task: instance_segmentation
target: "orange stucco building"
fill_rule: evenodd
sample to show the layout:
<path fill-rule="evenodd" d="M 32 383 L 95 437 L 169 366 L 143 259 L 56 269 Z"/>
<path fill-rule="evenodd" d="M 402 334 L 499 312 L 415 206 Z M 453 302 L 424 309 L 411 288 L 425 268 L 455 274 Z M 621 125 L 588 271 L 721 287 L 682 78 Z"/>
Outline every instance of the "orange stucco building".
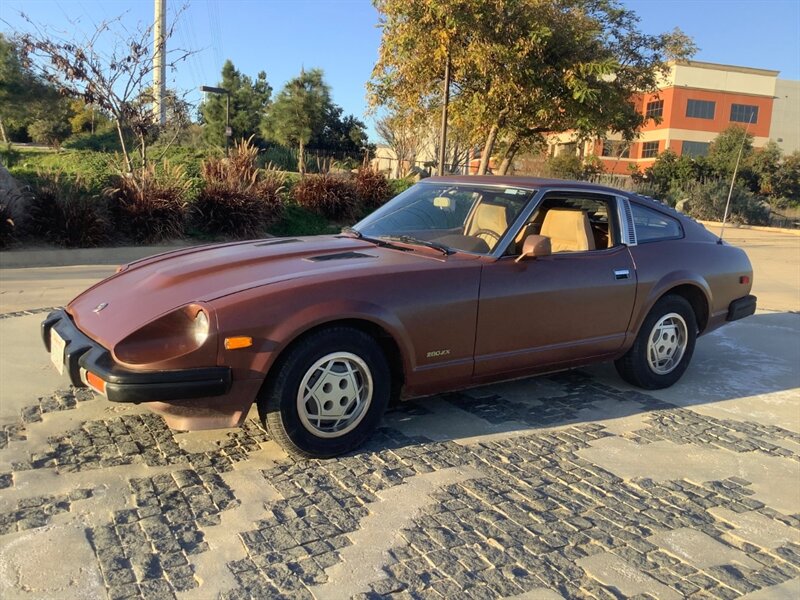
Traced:
<path fill-rule="evenodd" d="M 660 84 L 658 93 L 641 95 L 634 100 L 642 114 L 652 117 L 642 129 L 636 141 L 628 146 L 622 142 L 620 136 L 609 135 L 607 139 L 588 142 L 582 150 L 584 155 L 594 154 L 602 161 L 607 173 L 628 174 L 633 165 L 642 170 L 652 165 L 659 153 L 669 148 L 679 155 L 703 155 L 707 153 L 709 144 L 721 132 L 733 124 L 747 128 L 754 137 L 754 147 L 762 147 L 771 139 L 776 139 L 786 152 L 796 150 L 798 121 L 792 116 L 800 105 L 800 98 L 793 94 L 776 96 L 776 87 L 784 89 L 778 80 L 778 71 L 692 61 L 673 63 L 668 74 Z M 551 155 L 576 149 L 567 136 L 556 136 L 551 142 Z M 775 101 L 783 104 L 775 111 Z"/>

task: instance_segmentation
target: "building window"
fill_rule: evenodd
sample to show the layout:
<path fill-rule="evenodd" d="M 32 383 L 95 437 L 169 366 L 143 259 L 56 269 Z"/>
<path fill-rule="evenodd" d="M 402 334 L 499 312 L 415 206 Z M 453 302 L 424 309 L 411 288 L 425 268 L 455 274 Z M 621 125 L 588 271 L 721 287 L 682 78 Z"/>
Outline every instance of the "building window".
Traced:
<path fill-rule="evenodd" d="M 655 100 L 647 103 L 646 107 L 645 116 L 649 118 L 661 118 L 663 114 L 664 102 L 663 100 Z"/>
<path fill-rule="evenodd" d="M 696 156 L 706 156 L 708 153 L 709 143 L 701 142 L 683 141 L 681 148 L 681 155 L 693 157 Z"/>
<path fill-rule="evenodd" d="M 659 141 L 654 141 L 652 142 L 643 142 L 642 149 L 641 158 L 652 158 L 658 156 L 659 146 Z"/>
<path fill-rule="evenodd" d="M 689 117 L 705 119 L 713 119 L 715 111 L 715 102 L 713 101 L 695 100 L 689 99 L 687 105 L 686 116 Z"/>
<path fill-rule="evenodd" d="M 602 147 L 601 156 L 605 157 L 622 158 L 630 158 L 630 146 L 628 142 L 622 141 L 603 140 Z"/>
<path fill-rule="evenodd" d="M 730 119 L 731 122 L 751 123 L 756 123 L 758 118 L 758 107 L 751 105 L 732 104 L 731 108 Z"/>

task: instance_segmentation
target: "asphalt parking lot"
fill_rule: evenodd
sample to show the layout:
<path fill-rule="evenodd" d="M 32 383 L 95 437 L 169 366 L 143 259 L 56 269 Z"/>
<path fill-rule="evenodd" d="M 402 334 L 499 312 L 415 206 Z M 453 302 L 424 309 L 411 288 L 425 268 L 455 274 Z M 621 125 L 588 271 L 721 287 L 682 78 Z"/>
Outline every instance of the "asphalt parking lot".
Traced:
<path fill-rule="evenodd" d="M 126 249 L 109 252 L 0 254 L 0 597 L 7 599 L 175 598 L 179 599 L 310 598 L 708 598 L 800 598 L 800 236 L 733 229 L 725 237 L 746 249 L 755 267 L 754 286 L 760 312 L 700 339 L 688 374 L 672 389 L 645 393 L 623 384 L 609 364 L 410 402 L 390 410 L 370 444 L 349 457 L 292 463 L 252 417 L 243 429 L 188 433 L 170 431 L 161 419 L 138 407 L 118 406 L 66 386 L 49 364 L 37 330 L 46 310 L 59 305 L 127 259 Z"/>

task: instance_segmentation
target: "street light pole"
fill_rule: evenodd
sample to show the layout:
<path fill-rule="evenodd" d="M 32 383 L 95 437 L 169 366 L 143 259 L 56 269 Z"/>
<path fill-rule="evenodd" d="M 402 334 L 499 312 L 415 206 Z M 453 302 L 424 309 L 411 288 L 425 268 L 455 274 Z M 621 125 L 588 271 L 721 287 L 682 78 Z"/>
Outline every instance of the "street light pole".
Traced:
<path fill-rule="evenodd" d="M 224 88 L 208 86 L 201 86 L 200 91 L 205 93 L 220 94 L 226 94 L 226 117 L 225 140 L 225 146 L 226 156 L 228 155 L 230 138 L 232 134 L 232 130 L 230 126 L 230 91 Z"/>
<path fill-rule="evenodd" d="M 438 175 L 442 177 L 445 173 L 446 147 L 447 135 L 447 118 L 449 99 L 450 77 L 450 57 L 449 50 L 445 65 L 445 70 L 443 86 L 443 99 L 441 119 L 439 147 L 438 168 Z"/>

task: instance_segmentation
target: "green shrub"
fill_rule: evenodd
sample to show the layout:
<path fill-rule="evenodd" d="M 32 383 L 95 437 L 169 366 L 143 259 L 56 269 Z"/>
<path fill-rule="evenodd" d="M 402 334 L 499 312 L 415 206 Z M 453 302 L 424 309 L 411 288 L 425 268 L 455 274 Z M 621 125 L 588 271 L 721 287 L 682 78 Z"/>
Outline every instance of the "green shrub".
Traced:
<path fill-rule="evenodd" d="M 372 169 L 366 166 L 362 166 L 357 172 L 354 181 L 355 189 L 357 197 L 362 204 L 364 208 L 371 211 L 379 207 L 392 197 L 392 190 L 387 179 L 383 174 Z"/>
<path fill-rule="evenodd" d="M 698 184 L 688 191 L 685 196 L 689 200 L 688 204 L 687 213 L 694 218 L 702 220 L 722 221 L 724 214 L 730 185 L 722 181 L 714 181 L 703 184 Z M 728 218 L 730 222 L 735 223 L 759 225 L 769 225 L 770 208 L 764 199 L 750 192 L 737 182 L 733 190 Z"/>
<path fill-rule="evenodd" d="M 389 180 L 389 184 L 391 191 L 392 197 L 398 195 L 406 190 L 415 184 L 415 180 L 408 178 L 401 178 L 399 179 L 395 179 Z"/>
<path fill-rule="evenodd" d="M 22 153 L 13 147 L 11 143 L 8 143 L 0 145 L 0 164 L 4 165 L 7 168 L 11 168 L 17 164 L 22 156 Z"/>
<path fill-rule="evenodd" d="M 28 127 L 28 133 L 35 142 L 48 145 L 56 148 L 73 133 L 69 122 L 64 120 L 57 115 L 55 116 L 34 120 Z"/>
<path fill-rule="evenodd" d="M 112 201 L 112 205 L 118 230 L 139 243 L 154 243 L 179 237 L 183 235 L 187 213 L 187 197 L 191 184 L 182 168 L 164 161 L 159 169 L 153 163 L 132 173 L 118 176 L 115 185 L 106 189 L 105 193 Z"/>
<path fill-rule="evenodd" d="M 569 153 L 565 153 L 560 155 L 548 158 L 547 163 L 547 169 L 551 177 L 572 180 L 585 180 L 603 173 L 604 169 L 601 161 L 595 157 L 593 157 L 585 162 L 577 155 Z"/>
<path fill-rule="evenodd" d="M 89 192 L 99 194 L 113 182 L 115 172 L 119 171 L 118 166 L 121 162 L 119 156 L 99 152 L 70 150 L 61 152 L 45 151 L 23 152 L 19 160 L 12 170 L 12 176 L 35 185 L 38 174 L 48 172 L 57 173 L 60 179 L 70 179 L 75 182 L 79 181 Z"/>
<path fill-rule="evenodd" d="M 306 209 L 293 202 L 289 202 L 284 206 L 281 217 L 273 226 L 269 228 L 269 232 L 277 236 L 283 237 L 316 235 L 336 233 L 340 231 L 340 227 L 333 225 L 324 217 L 316 213 Z"/>
<path fill-rule="evenodd" d="M 320 174 L 316 175 L 307 175 L 300 180 L 292 190 L 292 196 L 297 204 L 328 219 L 339 222 L 353 219 L 359 213 L 359 204 L 354 183 L 347 177 L 329 174 Z"/>
<path fill-rule="evenodd" d="M 276 145 L 268 147 L 261 152 L 259 158 L 259 166 L 265 167 L 268 163 L 272 165 L 277 169 L 287 171 L 296 171 L 298 163 L 297 151 L 281 146 Z"/>
<path fill-rule="evenodd" d="M 64 142 L 63 147 L 67 149 L 95 151 L 98 152 L 121 152 L 121 147 L 118 134 L 114 129 L 107 130 L 93 133 L 87 132 L 76 134 L 72 136 Z"/>
<path fill-rule="evenodd" d="M 204 182 L 204 187 L 193 204 L 192 209 L 194 223 L 201 232 L 239 238 L 252 238 L 261 236 L 268 225 L 276 221 L 282 207 L 281 194 L 284 178 L 281 173 L 272 169 L 262 169 L 255 166 L 258 150 L 249 140 L 242 140 L 235 147 L 228 158 L 212 158 L 203 162 L 201 175 Z"/>
<path fill-rule="evenodd" d="M 40 173 L 37 184 L 29 190 L 23 227 L 24 234 L 35 239 L 43 240 L 56 245 L 70 247 L 95 247 L 108 243 L 111 238 L 111 230 L 107 209 L 102 199 L 91 195 L 80 182 L 67 178 L 57 173 Z"/>

